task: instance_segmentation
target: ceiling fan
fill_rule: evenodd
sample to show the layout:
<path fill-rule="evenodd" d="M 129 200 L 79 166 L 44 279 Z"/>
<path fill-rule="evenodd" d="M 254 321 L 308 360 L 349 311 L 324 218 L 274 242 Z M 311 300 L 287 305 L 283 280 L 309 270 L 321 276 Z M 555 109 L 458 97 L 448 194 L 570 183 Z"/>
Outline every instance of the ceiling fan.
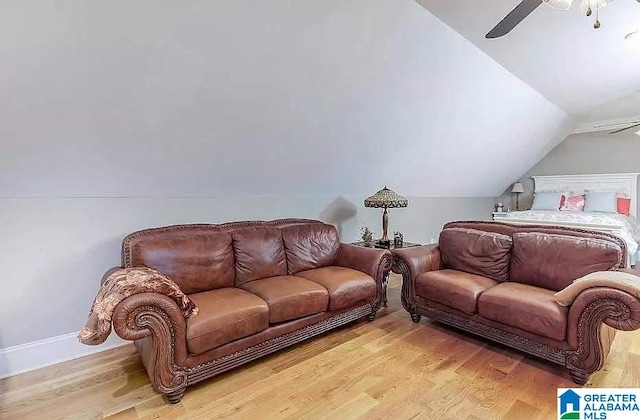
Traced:
<path fill-rule="evenodd" d="M 543 3 L 545 3 L 554 9 L 563 10 L 569 10 L 572 4 L 572 0 L 522 0 L 515 8 L 486 35 L 487 39 L 497 38 L 506 35 Z M 596 17 L 594 28 L 597 29 L 601 26 L 599 19 L 599 9 L 613 2 L 613 0 L 580 0 L 580 10 L 590 17 L 595 11 Z M 640 0 L 636 0 L 639 4 Z"/>

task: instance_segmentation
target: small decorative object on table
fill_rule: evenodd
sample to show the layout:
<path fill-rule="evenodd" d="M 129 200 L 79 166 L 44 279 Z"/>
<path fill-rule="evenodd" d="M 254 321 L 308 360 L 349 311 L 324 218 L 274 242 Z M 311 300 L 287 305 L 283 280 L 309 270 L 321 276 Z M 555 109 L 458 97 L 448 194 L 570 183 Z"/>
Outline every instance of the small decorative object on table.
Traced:
<path fill-rule="evenodd" d="M 394 248 L 402 248 L 403 246 L 403 234 L 400 232 L 394 232 Z"/>
<path fill-rule="evenodd" d="M 504 212 L 504 204 L 502 202 L 498 202 L 495 206 L 495 211 L 498 212 Z"/>
<path fill-rule="evenodd" d="M 365 225 L 362 226 L 361 231 L 362 236 L 361 237 L 363 241 L 366 246 L 370 246 L 372 245 L 373 237 L 373 232 Z"/>

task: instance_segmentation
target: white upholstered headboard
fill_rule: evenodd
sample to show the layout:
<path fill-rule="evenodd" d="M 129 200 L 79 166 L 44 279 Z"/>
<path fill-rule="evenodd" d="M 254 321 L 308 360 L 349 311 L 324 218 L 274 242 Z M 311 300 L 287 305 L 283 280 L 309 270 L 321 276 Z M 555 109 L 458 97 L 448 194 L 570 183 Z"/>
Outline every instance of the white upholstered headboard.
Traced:
<path fill-rule="evenodd" d="M 625 194 L 631 199 L 630 214 L 637 218 L 637 181 L 640 173 L 620 173 L 618 174 L 595 174 L 571 175 L 533 176 L 534 182 L 534 191 L 565 190 L 571 191 L 576 194 L 582 194 L 586 190 L 615 190 L 619 193 Z"/>

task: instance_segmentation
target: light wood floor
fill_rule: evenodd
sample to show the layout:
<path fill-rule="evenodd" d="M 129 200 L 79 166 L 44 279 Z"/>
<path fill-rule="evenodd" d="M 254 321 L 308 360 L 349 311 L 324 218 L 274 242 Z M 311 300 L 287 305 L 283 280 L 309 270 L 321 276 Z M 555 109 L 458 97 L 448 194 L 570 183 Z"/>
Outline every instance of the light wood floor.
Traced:
<path fill-rule="evenodd" d="M 111 419 L 168 418 L 193 419 L 244 418 L 255 420 L 267 418 L 300 419 L 330 418 L 455 419 L 556 419 L 556 388 L 574 386 L 562 368 L 434 323 L 424 319 L 415 325 L 401 306 L 399 298 L 399 277 L 393 276 L 388 309 L 382 309 L 374 323 L 357 322 L 190 388 L 180 404 L 170 406 L 152 387 L 134 349 L 130 345 L 0 381 L 0 419 L 107 418 Z M 588 386 L 611 387 L 640 387 L 640 333 L 619 333 L 610 359 L 605 369 L 594 376 Z"/>

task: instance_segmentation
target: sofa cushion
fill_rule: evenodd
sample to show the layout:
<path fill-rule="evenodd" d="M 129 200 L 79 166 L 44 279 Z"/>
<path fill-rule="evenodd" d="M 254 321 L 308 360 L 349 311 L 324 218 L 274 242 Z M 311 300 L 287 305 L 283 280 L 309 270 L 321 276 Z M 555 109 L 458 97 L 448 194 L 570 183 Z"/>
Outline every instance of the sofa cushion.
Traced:
<path fill-rule="evenodd" d="M 285 248 L 288 270 L 288 274 L 293 274 L 303 271 L 326 266 L 332 265 L 336 259 L 340 245 L 337 231 L 335 227 L 331 225 L 319 223 L 300 225 L 287 227 L 282 229 L 282 235 Z"/>
<path fill-rule="evenodd" d="M 499 283 L 489 278 L 451 269 L 432 271 L 420 274 L 415 281 L 417 295 L 430 300 L 459 310 L 469 314 L 475 314 L 477 311 L 477 300 L 483 292 Z"/>
<path fill-rule="evenodd" d="M 323 286 L 329 292 L 329 309 L 334 310 L 345 309 L 359 302 L 368 301 L 374 301 L 376 294 L 376 281 L 370 276 L 362 272 L 348 268 L 332 266 L 298 272 L 296 276 L 308 279 Z"/>
<path fill-rule="evenodd" d="M 446 228 L 440 233 L 439 245 L 444 263 L 446 267 L 490 278 L 496 281 L 503 282 L 509 279 L 509 256 L 512 244 L 512 240 L 510 236 L 498 233 L 466 228 Z"/>
<path fill-rule="evenodd" d="M 513 248 L 511 253 L 510 274 L 511 281 L 532 285 L 556 291 L 562 290 L 576 279 L 592 272 L 609 270 L 620 266 L 623 253 L 620 247 L 613 242 L 598 238 L 578 237 L 565 235 L 535 232 L 521 232 L 513 234 Z"/>
<path fill-rule="evenodd" d="M 131 250 L 131 266 L 145 266 L 154 269 L 171 278 L 185 294 L 191 294 L 213 289 L 234 286 L 234 255 L 230 233 L 213 232 L 204 234 L 177 236 L 165 239 L 153 238 L 141 240 L 135 243 Z"/>
<path fill-rule="evenodd" d="M 562 341 L 566 339 L 566 334 L 568 314 L 568 309 L 557 304 L 554 299 L 554 292 L 549 290 L 529 285 L 507 282 L 498 285 L 482 293 L 478 301 L 478 314 L 482 317 L 552 339 Z"/>
<path fill-rule="evenodd" d="M 238 339 L 263 331 L 269 327 L 269 308 L 266 302 L 259 297 L 248 292 L 237 288 L 223 288 L 190 295 L 189 297 L 199 308 L 199 316 L 187 318 L 187 346 L 190 353 L 199 354 Z"/>
<path fill-rule="evenodd" d="M 329 294 L 323 286 L 304 278 L 292 276 L 278 276 L 254 281 L 244 284 L 241 288 L 262 298 L 269 305 L 270 323 L 276 323 L 296 319 L 326 311 L 328 306 Z"/>
<path fill-rule="evenodd" d="M 282 238 L 280 229 L 271 227 L 264 227 L 250 227 L 237 230 L 232 233 L 235 258 L 235 285 L 239 286 L 243 284 L 254 280 L 283 275 L 287 274 L 286 260 Z"/>

